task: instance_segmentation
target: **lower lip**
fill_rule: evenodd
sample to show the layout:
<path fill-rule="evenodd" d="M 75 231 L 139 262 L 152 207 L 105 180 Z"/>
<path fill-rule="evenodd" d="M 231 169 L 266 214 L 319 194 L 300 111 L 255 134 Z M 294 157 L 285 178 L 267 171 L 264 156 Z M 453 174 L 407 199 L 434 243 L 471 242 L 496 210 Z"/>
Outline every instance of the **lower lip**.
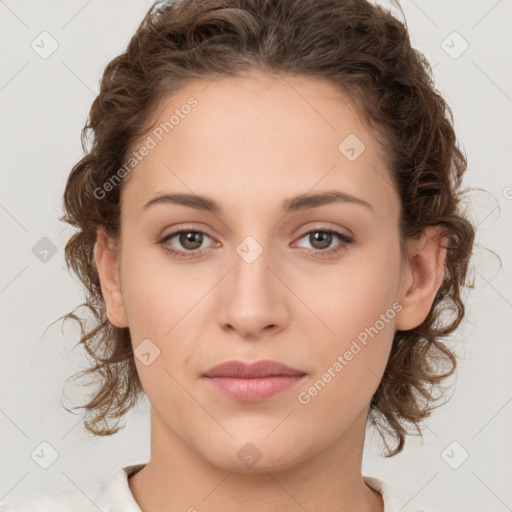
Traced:
<path fill-rule="evenodd" d="M 305 377 L 305 375 L 298 375 L 296 376 L 272 376 L 257 378 L 208 377 L 205 377 L 208 383 L 216 390 L 225 395 L 238 400 L 252 402 L 265 400 L 285 391 L 293 387 Z"/>

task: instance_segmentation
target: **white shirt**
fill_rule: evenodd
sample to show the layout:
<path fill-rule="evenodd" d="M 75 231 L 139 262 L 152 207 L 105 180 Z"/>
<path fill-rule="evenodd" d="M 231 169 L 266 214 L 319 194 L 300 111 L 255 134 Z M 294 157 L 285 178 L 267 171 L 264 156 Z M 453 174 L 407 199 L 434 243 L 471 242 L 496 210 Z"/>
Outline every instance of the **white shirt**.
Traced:
<path fill-rule="evenodd" d="M 99 512 L 142 512 L 135 499 L 128 484 L 128 477 L 144 467 L 145 463 L 123 467 L 116 469 L 104 482 L 85 485 L 81 490 L 77 488 L 42 493 L 0 503 L 0 511 L 5 512 Z M 393 488 L 380 479 L 363 475 L 363 480 L 367 485 L 381 494 L 384 504 L 384 512 L 427 512 L 405 504 L 405 503 Z"/>

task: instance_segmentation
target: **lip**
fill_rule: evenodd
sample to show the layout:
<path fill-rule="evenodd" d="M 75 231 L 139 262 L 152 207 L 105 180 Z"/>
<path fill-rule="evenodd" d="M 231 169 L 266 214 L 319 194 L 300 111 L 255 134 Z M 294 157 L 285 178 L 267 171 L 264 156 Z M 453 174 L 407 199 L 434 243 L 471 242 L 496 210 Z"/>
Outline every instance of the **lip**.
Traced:
<path fill-rule="evenodd" d="M 265 360 L 252 363 L 246 363 L 239 361 L 229 361 L 216 366 L 207 371 L 203 376 L 208 384 L 215 390 L 226 396 L 243 401 L 253 402 L 268 399 L 297 385 L 305 377 L 306 372 L 292 368 L 276 361 Z"/>
<path fill-rule="evenodd" d="M 307 372 L 292 368 L 282 363 L 276 361 L 264 360 L 252 363 L 245 363 L 241 361 L 231 360 L 213 367 L 203 374 L 207 377 L 222 377 L 245 378 L 257 378 L 273 376 L 294 376 L 303 375 Z"/>

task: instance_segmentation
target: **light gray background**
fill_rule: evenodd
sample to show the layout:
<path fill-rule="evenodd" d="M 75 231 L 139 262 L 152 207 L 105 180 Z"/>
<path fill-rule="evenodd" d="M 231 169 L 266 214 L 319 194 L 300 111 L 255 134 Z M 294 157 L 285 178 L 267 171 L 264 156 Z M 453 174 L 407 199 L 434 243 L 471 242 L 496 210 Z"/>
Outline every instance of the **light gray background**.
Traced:
<path fill-rule="evenodd" d="M 0 303 L 2 341 L 0 423 L 2 436 L 0 501 L 101 481 L 116 468 L 149 459 L 149 420 L 147 404 L 126 417 L 127 428 L 111 438 L 90 439 L 85 435 L 79 416 L 67 413 L 60 404 L 64 380 L 76 372 L 81 361 L 76 349 L 77 329 L 72 322 L 45 327 L 82 301 L 81 285 L 65 269 L 63 247 L 73 231 L 57 221 L 63 189 L 69 170 L 81 158 L 80 135 L 105 65 L 124 48 L 152 1 L 78 1 L 0 0 L 2 56 L 0 81 L 2 166 L 0 199 L 1 247 Z M 453 109 L 457 134 L 470 163 L 464 184 L 484 188 L 487 192 L 474 192 L 468 207 L 478 227 L 475 255 L 475 289 L 468 301 L 466 320 L 453 338 L 460 360 L 457 383 L 450 401 L 435 412 L 424 428 L 424 441 L 409 437 L 405 452 L 389 460 L 379 455 L 378 434 L 368 434 L 362 472 L 388 481 L 411 504 L 434 511 L 512 511 L 511 461 L 512 377 L 510 370 L 512 298 L 511 260 L 512 192 L 512 69 L 511 0 L 402 1 L 413 45 L 425 54 L 434 67 L 436 85 Z M 60 46 L 51 56 L 43 60 L 30 46 L 43 30 L 51 34 Z M 30 455 L 46 440 L 59 454 L 49 469 L 42 469 Z M 56 246 L 56 254 L 43 263 L 32 250 L 44 236 Z M 64 402 L 68 406 L 84 403 L 80 388 L 68 382 Z M 455 52 L 462 46 L 453 31 L 458 32 L 470 45 L 458 58 L 452 58 L 443 48 L 449 44 Z M 459 461 L 464 449 L 470 456 L 457 470 L 447 464 Z M 440 455 L 452 441 L 459 443 L 447 456 Z M 500 269 L 497 259 L 485 247 L 500 255 L 504 266 Z"/>

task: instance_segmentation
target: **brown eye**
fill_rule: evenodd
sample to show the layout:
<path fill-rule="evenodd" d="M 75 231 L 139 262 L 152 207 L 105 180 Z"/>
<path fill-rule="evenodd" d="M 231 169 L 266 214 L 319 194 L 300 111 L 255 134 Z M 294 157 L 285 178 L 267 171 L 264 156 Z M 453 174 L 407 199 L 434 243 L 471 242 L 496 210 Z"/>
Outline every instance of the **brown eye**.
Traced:
<path fill-rule="evenodd" d="M 166 236 L 157 242 L 169 253 L 178 256 L 194 256 L 201 252 L 201 247 L 206 238 L 210 238 L 207 234 L 200 231 L 190 230 L 180 230 Z M 171 243 L 174 238 L 175 240 Z"/>
<path fill-rule="evenodd" d="M 312 245 L 314 249 L 325 249 L 329 247 L 332 241 L 333 236 L 331 232 L 321 231 L 314 231 L 309 233 L 309 240 Z"/>
<path fill-rule="evenodd" d="M 310 248 L 305 247 L 306 252 L 316 257 L 321 258 L 332 257 L 336 255 L 341 251 L 345 250 L 354 240 L 351 236 L 345 235 L 336 231 L 328 229 L 315 229 L 303 234 L 299 239 L 306 239 L 312 247 Z M 331 245 L 335 239 L 342 241 L 336 245 L 332 246 Z"/>
<path fill-rule="evenodd" d="M 199 232 L 191 231 L 182 231 L 179 235 L 179 241 L 182 246 L 186 249 L 191 250 L 196 250 L 200 248 L 202 244 L 203 240 L 203 233 Z"/>
<path fill-rule="evenodd" d="M 316 229 L 308 232 L 302 235 L 301 239 L 307 238 L 312 248 L 305 248 L 308 253 L 319 258 L 330 257 L 347 248 L 354 240 L 351 236 L 346 235 L 330 229 Z M 201 247 L 206 238 L 212 237 L 201 231 L 182 229 L 166 236 L 157 242 L 168 253 L 177 257 L 192 257 L 201 255 L 203 251 Z M 336 238 L 341 242 L 331 247 L 331 245 Z M 173 243 L 169 243 L 173 239 L 178 239 Z"/>

